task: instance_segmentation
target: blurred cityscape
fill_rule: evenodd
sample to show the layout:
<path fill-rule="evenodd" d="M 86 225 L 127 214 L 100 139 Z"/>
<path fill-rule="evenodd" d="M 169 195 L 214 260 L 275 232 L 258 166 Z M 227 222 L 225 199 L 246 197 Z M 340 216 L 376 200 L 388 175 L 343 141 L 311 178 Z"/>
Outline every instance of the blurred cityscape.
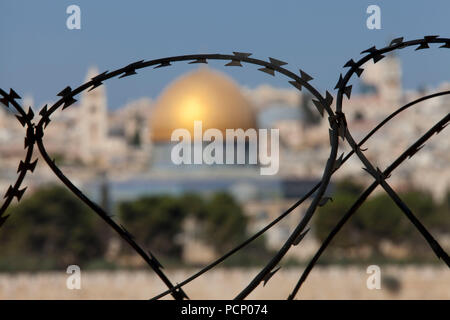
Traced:
<path fill-rule="evenodd" d="M 63 172 L 83 191 L 113 215 L 119 214 L 122 221 L 138 224 L 130 214 L 120 214 L 130 203 L 148 197 L 184 197 L 189 194 L 203 198 L 213 198 L 214 205 L 233 202 L 242 212 L 247 235 L 257 231 L 282 213 L 312 188 L 320 179 L 329 151 L 329 139 L 327 118 L 321 118 L 308 95 L 297 90 L 262 85 L 253 89 L 241 87 L 225 74 L 204 65 L 176 79 L 156 99 L 145 97 L 135 100 L 116 110 L 109 110 L 105 85 L 82 94 L 80 101 L 66 110 L 56 112 L 47 129 L 44 141 L 47 149 Z M 178 128 L 192 129 L 193 120 L 202 120 L 204 129 L 275 128 L 280 129 L 280 171 L 274 176 L 261 176 L 257 165 L 174 165 L 169 156 L 172 148 L 171 133 Z M 431 90 L 403 91 L 401 83 L 402 72 L 399 60 L 393 55 L 380 62 L 369 66 L 351 100 L 345 101 L 344 108 L 351 132 L 358 141 L 389 114 L 406 103 L 436 90 L 450 90 L 450 83 L 445 83 Z M 403 193 L 421 191 L 442 213 L 447 209 L 450 179 L 450 140 L 438 138 L 427 142 L 425 148 L 397 170 L 388 181 L 394 189 Z M 421 134 L 427 130 L 450 110 L 450 96 L 441 96 L 418 105 L 400 115 L 398 119 L 385 127 L 363 146 L 368 148 L 365 155 L 382 169 L 399 155 Z M 0 188 L 6 191 L 24 154 L 22 128 L 5 107 L 0 112 Z M 180 228 L 171 240 L 181 245 L 178 254 L 183 262 L 189 264 L 205 264 L 217 256 L 221 250 L 199 235 L 204 227 L 197 216 L 183 215 Z M 307 201 L 265 235 L 263 247 L 267 250 L 277 250 L 287 238 L 307 207 Z M 338 172 L 328 193 L 333 197 L 338 181 L 350 181 L 355 185 L 364 186 L 372 179 L 361 169 L 362 165 L 356 157 L 352 157 Z M 51 170 L 39 161 L 37 170 L 26 179 L 27 190 L 26 197 L 57 181 Z M 315 232 L 306 237 L 298 250 L 291 250 L 289 257 L 296 262 L 306 261 L 318 247 L 321 228 L 317 227 Z M 400 244 L 387 238 L 383 240 L 382 253 L 388 256 L 408 257 Z M 115 261 L 119 261 L 120 242 L 114 238 L 108 238 L 104 255 Z M 448 248 L 449 241 L 448 230 L 437 235 Z M 86 81 L 97 75 L 100 71 L 93 67 L 87 71 Z M 349 147 L 341 143 L 341 152 L 350 152 Z M 24 102 L 25 107 L 34 103 L 29 96 Z M 150 203 L 143 214 L 153 214 Z M 158 240 L 150 239 L 147 244 L 154 247 Z M 188 211 L 192 209 L 192 202 L 188 202 Z M 391 213 L 378 212 L 380 216 Z"/>

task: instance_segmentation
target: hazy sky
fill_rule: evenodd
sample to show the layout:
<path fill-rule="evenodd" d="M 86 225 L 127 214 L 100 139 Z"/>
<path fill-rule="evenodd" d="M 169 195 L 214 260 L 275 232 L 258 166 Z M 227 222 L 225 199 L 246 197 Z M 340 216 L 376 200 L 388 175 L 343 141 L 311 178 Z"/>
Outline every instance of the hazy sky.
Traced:
<path fill-rule="evenodd" d="M 14 87 L 22 95 L 32 95 L 37 105 L 54 100 L 56 94 L 67 85 L 74 87 L 82 83 L 88 67 L 96 64 L 101 71 L 111 70 L 141 59 L 149 60 L 166 56 L 194 53 L 230 53 L 234 51 L 252 52 L 256 58 L 266 59 L 270 56 L 289 62 L 288 68 L 295 71 L 300 67 L 314 77 L 313 84 L 321 90 L 332 90 L 345 62 L 351 58 L 357 59 L 361 51 L 373 45 L 382 46 L 392 39 L 401 36 L 410 39 L 437 34 L 450 38 L 450 1 L 371 1 L 357 0 L 335 1 L 262 1 L 209 0 L 205 1 L 61 1 L 34 1 L 0 0 L 0 88 Z M 141 71 L 141 76 L 107 82 L 109 105 L 114 109 L 127 101 L 143 96 L 155 97 L 170 80 L 194 66 L 181 63 L 171 68 Z M 423 85 L 433 86 L 450 78 L 450 50 L 431 50 L 415 55 L 412 48 L 400 53 L 404 69 L 404 84 L 407 89 Z M 287 82 L 281 77 L 273 78 L 256 70 L 255 66 L 243 69 L 222 69 L 223 62 L 214 62 L 210 65 L 226 71 L 241 84 L 252 88 L 263 82 L 288 88 Z M 366 26 L 366 9 L 371 3 L 381 6 L 381 30 L 369 30 Z M 68 30 L 66 26 L 66 9 L 71 3 L 81 7 L 81 30 Z"/>

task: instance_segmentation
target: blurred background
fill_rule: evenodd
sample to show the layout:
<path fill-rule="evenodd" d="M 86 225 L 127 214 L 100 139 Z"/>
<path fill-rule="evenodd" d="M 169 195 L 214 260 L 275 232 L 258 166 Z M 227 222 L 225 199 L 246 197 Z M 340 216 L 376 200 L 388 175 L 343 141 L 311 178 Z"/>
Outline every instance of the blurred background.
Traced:
<path fill-rule="evenodd" d="M 172 281 L 179 282 L 228 251 L 275 219 L 319 182 L 329 153 L 328 121 L 318 114 L 307 91 L 298 92 L 280 74 L 273 77 L 257 70 L 257 66 L 224 67 L 224 61 L 211 61 L 206 65 L 179 63 L 167 68 L 138 70 L 138 75 L 110 81 L 77 97 L 77 103 L 54 114 L 43 140 L 50 155 L 73 183 L 131 232 L 143 247 L 152 251 L 162 263 Z M 137 60 L 196 53 L 254 52 L 254 57 L 266 60 L 270 56 L 290 63 L 286 67 L 296 73 L 299 67 L 315 78 L 310 83 L 322 92 L 332 91 L 346 61 L 373 45 L 381 47 L 400 35 L 408 40 L 434 34 L 447 37 L 449 2 L 418 3 L 377 1 L 381 9 L 381 30 L 369 30 L 366 25 L 368 1 L 260 2 L 256 4 L 237 2 L 125 2 L 121 3 L 77 1 L 1 1 L 0 88 L 14 88 L 22 97 L 22 105 L 38 110 L 57 101 L 56 94 L 68 85 L 74 88 L 106 70 L 113 70 Z M 162 283 L 106 224 L 62 185 L 41 158 L 34 173 L 26 176 L 27 191 L 20 203 L 14 202 L 7 212 L 11 216 L 0 231 L 0 299 L 103 299 L 147 299 L 165 289 Z M 434 255 L 425 241 L 381 188 L 377 188 L 335 239 L 300 292 L 299 298 L 322 299 L 450 299 L 450 272 Z M 352 98 L 343 102 L 349 128 L 357 142 L 396 108 L 425 95 L 450 89 L 448 53 L 443 48 L 416 52 L 410 48 L 392 54 L 376 64 L 367 63 L 361 79 L 352 79 Z M 280 170 L 273 176 L 260 175 L 260 165 L 175 165 L 171 160 L 171 133 L 178 128 L 192 129 L 193 120 L 202 120 L 204 129 L 280 129 Z M 448 252 L 450 248 L 450 162 L 448 131 L 444 131 L 427 142 L 423 149 L 400 166 L 387 181 Z M 262 285 L 249 297 L 257 299 L 285 299 L 307 263 L 338 220 L 372 181 L 357 158 L 352 157 L 334 176 L 326 194 L 334 199 L 319 209 L 311 223 L 311 232 L 283 260 L 281 269 L 263 289 Z M 233 298 L 284 243 L 308 207 L 309 199 L 256 241 L 185 288 L 191 298 Z M 365 144 L 368 160 L 383 169 L 450 110 L 450 96 L 443 96 L 415 105 L 387 125 Z M 24 131 L 10 110 L 2 106 L 0 113 L 0 191 L 3 195 L 15 178 L 18 163 L 24 156 L 23 143 Z M 67 265 L 79 265 L 82 272 L 82 290 L 66 289 Z M 369 290 L 366 286 L 368 265 L 381 266 L 382 290 Z M 81 8 L 81 30 L 68 30 L 66 8 L 74 3 Z M 341 143 L 339 154 L 351 150 L 345 143 Z"/>

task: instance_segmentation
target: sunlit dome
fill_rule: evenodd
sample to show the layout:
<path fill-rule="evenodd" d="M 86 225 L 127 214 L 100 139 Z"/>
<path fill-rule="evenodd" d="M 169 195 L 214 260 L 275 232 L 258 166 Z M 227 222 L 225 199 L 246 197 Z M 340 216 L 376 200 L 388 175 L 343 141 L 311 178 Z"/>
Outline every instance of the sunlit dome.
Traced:
<path fill-rule="evenodd" d="M 172 133 L 175 129 L 184 128 L 190 131 L 193 138 L 193 126 L 195 120 L 202 120 L 203 131 L 212 128 L 220 129 L 224 135 L 226 129 L 234 129 L 241 128 L 245 130 L 249 128 L 256 128 L 255 119 L 252 108 L 233 80 L 224 74 L 206 67 L 201 68 L 182 76 L 169 85 L 159 97 L 152 115 L 150 124 L 151 132 L 151 139 L 155 142 L 167 142 L 171 140 Z"/>

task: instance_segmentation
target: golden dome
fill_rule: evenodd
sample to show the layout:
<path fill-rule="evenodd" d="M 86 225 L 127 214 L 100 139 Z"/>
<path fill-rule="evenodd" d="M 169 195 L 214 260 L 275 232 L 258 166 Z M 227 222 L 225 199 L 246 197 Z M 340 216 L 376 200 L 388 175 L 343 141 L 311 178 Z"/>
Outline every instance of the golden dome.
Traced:
<path fill-rule="evenodd" d="M 237 85 L 228 77 L 222 73 L 210 69 L 206 67 L 202 67 L 197 70 L 182 76 L 167 87 L 157 100 L 155 109 L 152 114 L 150 126 L 151 130 L 152 140 L 156 142 L 170 142 L 173 130 L 180 128 L 184 128 L 190 131 L 193 138 L 194 120 L 201 120 L 203 132 L 210 128 L 220 129 L 224 135 L 226 129 L 234 129 L 241 128 L 245 130 L 249 128 L 256 128 L 255 119 L 252 108 L 240 91 Z"/>

